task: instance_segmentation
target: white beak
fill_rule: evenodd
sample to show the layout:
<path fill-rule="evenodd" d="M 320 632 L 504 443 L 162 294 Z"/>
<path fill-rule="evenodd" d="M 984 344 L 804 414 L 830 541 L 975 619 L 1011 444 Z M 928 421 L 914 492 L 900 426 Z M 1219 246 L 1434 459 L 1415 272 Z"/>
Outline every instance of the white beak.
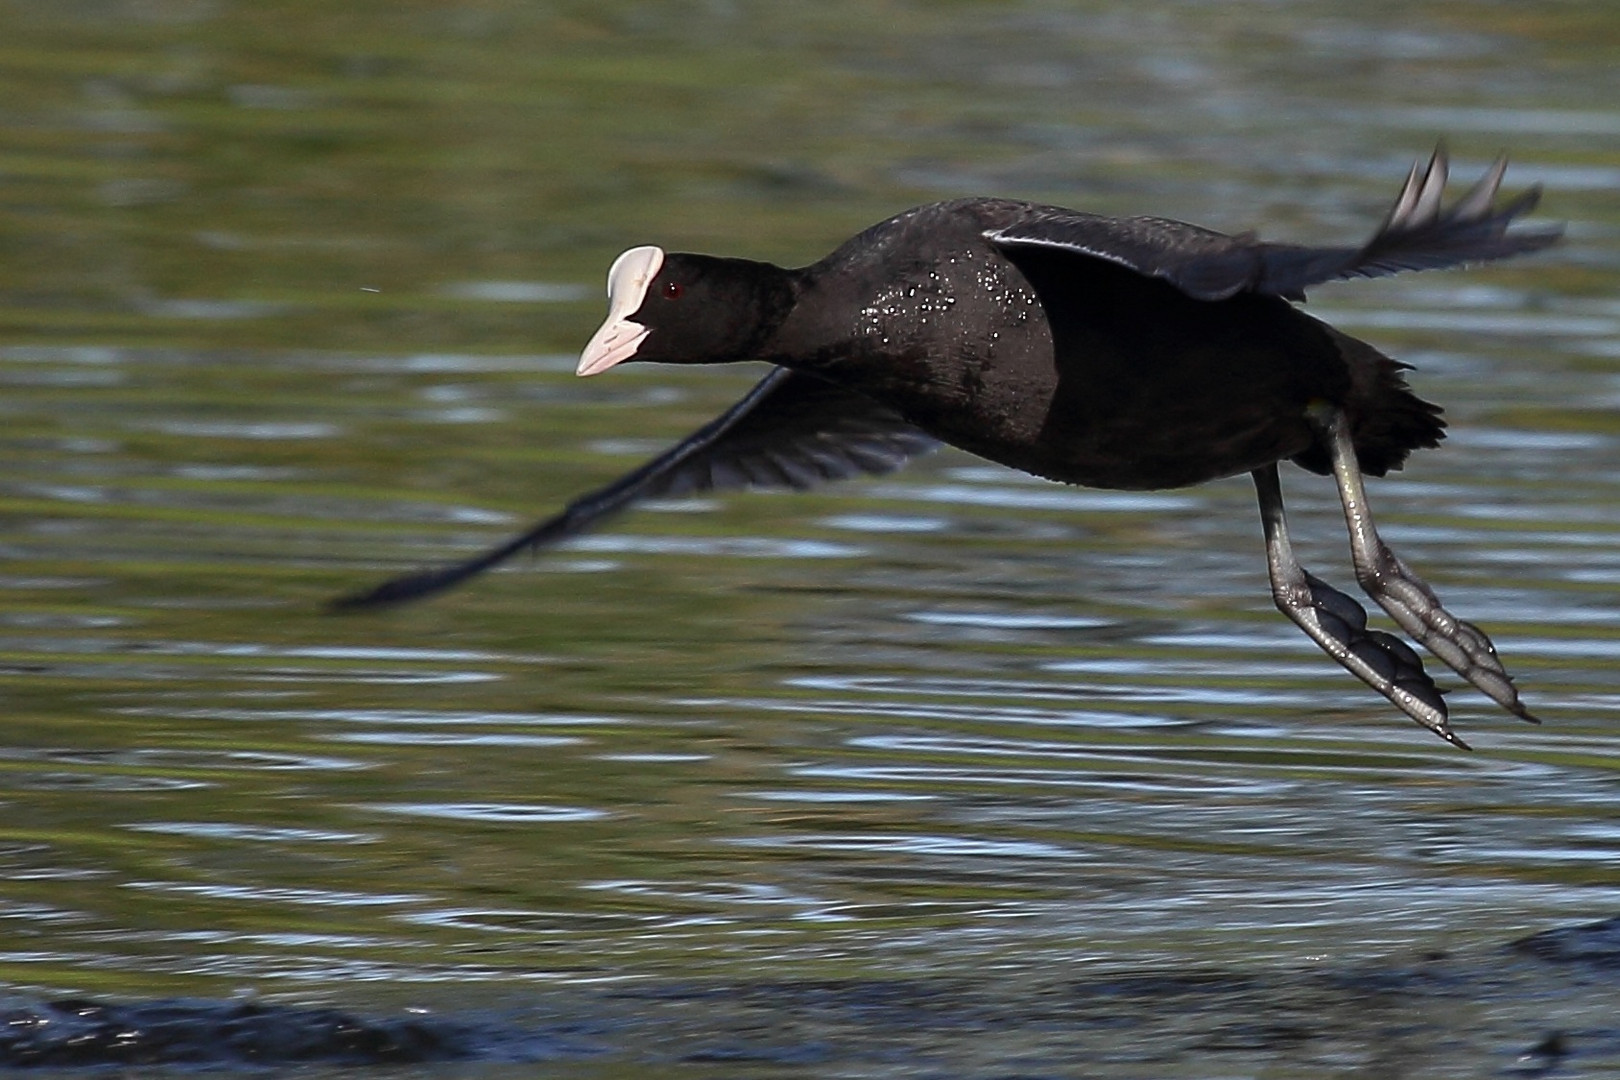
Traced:
<path fill-rule="evenodd" d="M 632 357 L 651 330 L 629 318 L 644 302 L 649 285 L 656 278 L 665 258 L 664 252 L 656 246 L 641 246 L 622 252 L 609 269 L 607 284 L 609 312 L 604 323 L 592 337 L 583 351 L 576 372 L 580 377 L 598 374 Z"/>

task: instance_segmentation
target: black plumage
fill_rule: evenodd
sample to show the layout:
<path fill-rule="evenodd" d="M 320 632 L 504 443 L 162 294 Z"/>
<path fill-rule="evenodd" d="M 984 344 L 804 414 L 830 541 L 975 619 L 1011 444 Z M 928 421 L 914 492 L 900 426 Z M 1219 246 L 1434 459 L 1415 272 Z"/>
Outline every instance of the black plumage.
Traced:
<path fill-rule="evenodd" d="M 1444 438 L 1440 410 L 1409 391 L 1401 364 L 1298 309 L 1307 289 L 1323 282 L 1492 260 L 1547 247 L 1559 229 L 1508 230 L 1537 203 L 1535 188 L 1498 207 L 1495 198 L 1507 164 L 1501 159 L 1457 203 L 1445 206 L 1446 156 L 1438 150 L 1425 169 L 1415 166 L 1384 224 L 1360 247 L 1309 247 L 1234 236 L 1158 217 L 1114 218 L 1009 200 L 961 199 L 918 207 L 867 229 L 812 266 L 792 271 L 764 263 L 635 247 L 609 270 L 610 315 L 581 356 L 580 375 L 595 374 L 628 360 L 700 364 L 764 359 L 777 367 L 731 409 L 659 457 L 505 544 L 454 566 L 399 578 L 336 603 L 355 608 L 419 598 L 459 582 L 519 551 L 573 537 L 641 499 L 739 487 L 803 488 L 823 480 L 886 472 L 941 441 L 1051 480 L 1109 488 L 1157 490 L 1249 471 L 1259 492 L 1274 600 L 1324 650 L 1419 722 L 1456 744 L 1443 701 L 1412 650 L 1392 635 L 1366 628 L 1361 605 L 1304 571 L 1290 549 L 1275 466 L 1283 459 L 1336 479 L 1345 508 L 1358 581 L 1411 636 L 1510 711 L 1531 720 L 1485 634 L 1448 614 L 1430 589 L 1380 541 L 1366 508 L 1361 474 L 1381 475 Z"/>

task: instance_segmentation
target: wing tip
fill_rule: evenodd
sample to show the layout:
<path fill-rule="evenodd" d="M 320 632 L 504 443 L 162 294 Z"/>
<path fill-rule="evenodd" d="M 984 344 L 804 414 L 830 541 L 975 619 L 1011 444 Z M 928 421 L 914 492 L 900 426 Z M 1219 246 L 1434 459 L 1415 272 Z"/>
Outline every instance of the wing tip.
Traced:
<path fill-rule="evenodd" d="M 1499 203 L 1500 187 L 1508 166 L 1508 155 L 1501 153 L 1461 197 L 1447 207 L 1441 199 L 1449 159 L 1443 142 L 1437 146 L 1426 168 L 1421 162 L 1415 163 L 1383 224 L 1336 276 L 1369 277 L 1406 270 L 1432 269 L 1491 261 L 1545 249 L 1560 241 L 1565 229 L 1560 222 L 1512 230 L 1513 223 L 1539 206 L 1542 190 L 1538 183 Z"/>
<path fill-rule="evenodd" d="M 421 597 L 435 591 L 436 579 L 443 576 L 441 572 L 429 571 L 390 579 L 372 587 L 344 594 L 328 600 L 321 607 L 322 613 L 329 615 L 346 615 L 398 605 Z"/>
<path fill-rule="evenodd" d="M 508 556 L 513 545 L 507 544 L 473 560 L 393 577 L 373 586 L 338 596 L 322 604 L 322 613 L 332 615 L 354 614 L 402 605 L 442 592 L 479 573 Z"/>
<path fill-rule="evenodd" d="M 1509 163 L 1508 153 L 1500 153 L 1486 170 L 1457 201 L 1448 207 L 1443 206 L 1442 194 L 1449 174 L 1449 154 L 1442 141 L 1437 145 L 1426 166 L 1420 161 L 1415 163 L 1383 224 L 1374 236 L 1374 241 L 1395 235 L 1468 226 L 1486 226 L 1499 236 L 1514 219 L 1529 213 L 1539 205 L 1543 187 L 1538 182 L 1499 206 L 1497 200 Z"/>

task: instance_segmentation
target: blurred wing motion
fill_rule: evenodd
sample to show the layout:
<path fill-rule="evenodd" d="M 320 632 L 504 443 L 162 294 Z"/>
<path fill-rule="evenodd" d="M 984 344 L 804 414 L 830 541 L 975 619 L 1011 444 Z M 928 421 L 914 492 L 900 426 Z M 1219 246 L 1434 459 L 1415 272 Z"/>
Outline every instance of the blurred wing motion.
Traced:
<path fill-rule="evenodd" d="M 1461 199 L 1444 209 L 1441 202 L 1449 170 L 1445 150 L 1438 147 L 1426 167 L 1415 164 L 1386 221 L 1362 247 L 1315 247 L 1265 242 L 1248 233 L 1234 236 L 1173 220 L 1147 217 L 1117 219 L 1044 207 L 1022 221 L 988 232 L 987 239 L 1003 248 L 1040 247 L 1106 260 L 1166 281 L 1196 299 L 1218 301 L 1246 291 L 1303 301 L 1307 287 L 1337 279 L 1384 276 L 1407 270 L 1424 270 L 1492 260 L 1546 248 L 1562 236 L 1561 226 L 1508 232 L 1509 224 L 1535 207 L 1541 194 L 1535 186 L 1499 207 L 1495 200 L 1508 163 L 1501 157 Z"/>
<path fill-rule="evenodd" d="M 574 500 L 560 513 L 480 555 L 452 565 L 391 579 L 375 587 L 332 601 L 331 610 L 354 610 L 415 600 L 443 591 L 525 550 L 536 550 L 584 533 L 640 501 L 705 492 L 751 488 L 803 490 L 825 481 L 892 472 L 911 458 L 935 449 L 939 444 L 886 407 L 812 376 L 775 368 L 732 407 L 676 445 L 615 482 Z"/>

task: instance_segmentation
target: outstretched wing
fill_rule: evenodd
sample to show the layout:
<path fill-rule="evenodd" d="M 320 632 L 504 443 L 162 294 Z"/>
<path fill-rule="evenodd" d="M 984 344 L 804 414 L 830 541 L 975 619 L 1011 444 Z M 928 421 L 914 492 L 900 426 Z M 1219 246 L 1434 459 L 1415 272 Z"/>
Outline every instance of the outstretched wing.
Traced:
<path fill-rule="evenodd" d="M 523 551 L 539 549 L 581 534 L 640 501 L 710 491 L 750 488 L 803 490 L 822 482 L 896 470 L 912 457 L 934 450 L 940 444 L 883 405 L 810 375 L 776 367 L 733 406 L 679 443 L 613 483 L 576 499 L 558 514 L 482 554 L 448 566 L 399 577 L 331 602 L 333 610 L 352 610 L 417 600 L 451 587 Z"/>
<path fill-rule="evenodd" d="M 1562 236 L 1562 226 L 1507 232 L 1510 223 L 1536 206 L 1541 192 L 1536 186 L 1498 207 L 1495 201 L 1508 161 L 1501 157 L 1462 198 L 1449 207 L 1441 206 L 1449 159 L 1441 146 L 1425 167 L 1415 164 L 1389 215 L 1374 236 L 1361 247 L 1315 247 L 1259 241 L 1251 232 L 1234 236 L 1172 220 L 1146 217 L 1116 219 L 1047 207 L 1036 208 L 1024 219 L 985 233 L 997 246 L 1059 249 L 1114 262 L 1149 276 L 1162 278 L 1196 299 L 1215 301 L 1246 291 L 1302 300 L 1307 287 L 1339 278 L 1372 277 L 1497 259 L 1545 248 Z"/>

